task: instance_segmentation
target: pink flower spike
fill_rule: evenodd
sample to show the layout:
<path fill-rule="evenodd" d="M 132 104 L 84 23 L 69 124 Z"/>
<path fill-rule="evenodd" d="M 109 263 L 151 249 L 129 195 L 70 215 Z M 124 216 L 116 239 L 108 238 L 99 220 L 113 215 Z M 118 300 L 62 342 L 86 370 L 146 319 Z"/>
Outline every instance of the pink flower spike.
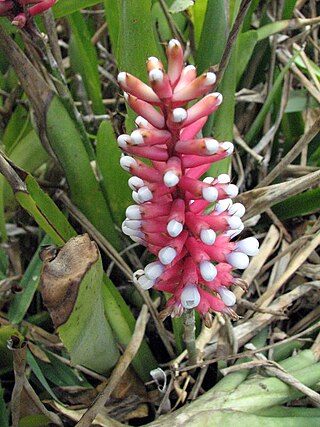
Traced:
<path fill-rule="evenodd" d="M 172 102 L 187 102 L 193 99 L 197 98 L 213 89 L 216 79 L 215 73 L 209 72 L 200 76 L 184 87 L 177 92 L 175 91 L 172 98 Z"/>
<path fill-rule="evenodd" d="M 194 284 L 190 284 L 186 286 L 181 294 L 181 303 L 183 307 L 187 309 L 191 309 L 196 307 L 199 305 L 201 298 L 198 290 L 196 285 Z"/>
<path fill-rule="evenodd" d="M 183 66 L 183 51 L 180 42 L 177 40 L 173 39 L 169 41 L 167 49 L 168 65 L 168 77 L 173 88 L 176 85 L 181 75 L 182 70 Z"/>
<path fill-rule="evenodd" d="M 151 130 L 145 129 L 140 129 L 133 131 L 131 134 L 131 143 L 135 145 L 146 145 L 144 146 L 160 145 L 164 144 L 170 139 L 171 135 L 167 130 L 159 130 L 155 129 Z"/>
<path fill-rule="evenodd" d="M 181 162 L 179 158 L 177 157 L 171 157 L 168 161 L 164 172 L 163 181 L 166 186 L 170 188 L 174 187 L 178 184 L 182 173 L 181 166 Z"/>
<path fill-rule="evenodd" d="M 6 16 L 8 11 L 9 11 L 13 8 L 14 4 L 13 1 L 9 0 L 5 0 L 7 1 L 2 0 L 0 3 L 0 16 Z"/>
<path fill-rule="evenodd" d="M 169 80 L 168 76 L 162 70 L 156 69 L 152 69 L 149 73 L 148 75 L 151 86 L 154 91 L 162 101 L 172 97 L 172 89 Z"/>
<path fill-rule="evenodd" d="M 219 288 L 218 286 L 218 292 L 222 300 L 225 304 L 227 306 L 233 306 L 236 302 L 236 297 L 234 293 L 229 290 L 224 286 L 220 286 Z"/>
<path fill-rule="evenodd" d="M 130 94 L 126 94 L 125 98 L 129 105 L 138 115 L 142 115 L 150 124 L 160 129 L 164 128 L 165 124 L 165 120 L 162 114 L 156 110 L 153 106 L 146 102 Z"/>
<path fill-rule="evenodd" d="M 176 86 L 174 91 L 177 92 L 179 91 L 190 83 L 194 80 L 196 79 L 196 68 L 192 65 L 187 65 L 187 66 L 183 68 L 179 81 Z"/>
<path fill-rule="evenodd" d="M 154 91 L 148 86 L 140 80 L 128 73 L 124 72 L 120 72 L 117 79 L 120 86 L 124 91 L 130 94 L 135 96 L 143 101 L 157 105 L 161 104 L 160 100 Z"/>
<path fill-rule="evenodd" d="M 200 139 L 195 139 L 180 141 L 176 142 L 176 152 L 183 154 L 190 154 L 203 156 L 207 156 L 215 154 L 219 148 L 219 143 L 215 139 L 209 138 L 204 138 Z"/>
<path fill-rule="evenodd" d="M 147 165 L 143 162 L 130 156 L 122 156 L 120 160 L 120 164 L 123 169 L 129 172 L 133 175 L 137 176 L 143 180 L 146 180 L 152 182 L 161 182 L 162 178 L 161 174 L 151 167 Z"/>
<path fill-rule="evenodd" d="M 11 24 L 17 27 L 22 28 L 24 27 L 27 21 L 27 17 L 25 13 L 22 12 L 15 16 L 11 22 Z"/>
<path fill-rule="evenodd" d="M 202 118 L 185 127 L 181 130 L 180 136 L 180 140 L 183 141 L 189 140 L 194 138 L 204 126 L 207 120 L 207 117 L 202 117 Z"/>
<path fill-rule="evenodd" d="M 162 62 L 157 58 L 153 56 L 152 56 L 147 59 L 146 64 L 147 73 L 149 74 L 150 71 L 154 69 L 158 69 L 162 71 L 164 71 L 164 68 Z"/>
<path fill-rule="evenodd" d="M 245 286 L 244 280 L 232 278 L 233 268 L 245 269 L 249 262 L 249 257 L 258 253 L 259 243 L 254 237 L 235 242 L 231 240 L 245 228 L 241 219 L 246 210 L 241 203 L 232 204 L 232 200 L 238 193 L 238 187 L 232 183 L 230 176 L 224 173 L 214 177 L 202 178 L 212 163 L 223 159 L 232 154 L 234 147 L 231 142 L 220 142 L 212 138 L 200 138 L 199 134 L 209 115 L 217 109 L 222 101 L 222 95 L 212 92 L 186 110 L 185 104 L 212 90 L 216 76 L 210 72 L 196 78 L 195 66 L 183 66 L 183 53 L 179 43 L 172 39 L 167 50 L 169 71 L 167 75 L 162 64 L 156 57 L 150 57 L 147 62 L 147 71 L 151 87 L 127 73 L 119 73 L 119 83 L 128 92 L 125 96 L 127 102 L 139 116 L 136 120 L 137 129 L 129 135 L 121 135 L 118 139 L 119 147 L 125 152 L 151 160 L 151 165 L 131 156 L 123 156 L 120 162 L 122 167 L 133 175 L 128 181 L 136 205 L 127 207 L 127 217 L 122 226 L 123 230 L 132 240 L 145 246 L 156 259 L 134 275 L 135 283 L 143 289 L 154 289 L 172 294 L 160 316 L 161 320 L 170 316 L 180 316 L 184 310 L 195 308 L 201 315 L 206 326 L 212 325 L 211 312 L 220 312 L 237 320 L 237 315 L 230 307 L 236 303 L 235 295 L 228 288 L 234 285 Z"/>
<path fill-rule="evenodd" d="M 184 124 L 186 126 L 200 119 L 201 118 L 209 115 L 217 110 L 223 99 L 222 95 L 219 93 L 211 93 L 206 96 L 196 103 L 187 110 L 188 117 Z"/>
<path fill-rule="evenodd" d="M 45 0 L 41 1 L 37 1 L 31 2 L 30 0 L 30 3 L 39 3 L 35 5 L 28 9 L 30 16 L 34 16 L 39 14 L 42 13 L 50 8 L 55 4 L 57 0 Z M 23 2 L 20 0 L 21 4 Z"/>

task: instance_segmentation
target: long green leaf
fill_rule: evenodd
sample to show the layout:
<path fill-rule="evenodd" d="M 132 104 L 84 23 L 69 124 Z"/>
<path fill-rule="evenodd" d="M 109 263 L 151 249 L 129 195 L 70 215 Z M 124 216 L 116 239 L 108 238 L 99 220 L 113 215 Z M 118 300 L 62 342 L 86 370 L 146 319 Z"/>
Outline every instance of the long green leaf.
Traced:
<path fill-rule="evenodd" d="M 131 201 L 131 191 L 128 185 L 128 174 L 119 167 L 119 161 L 121 156 L 121 152 L 115 142 L 116 139 L 113 128 L 110 122 L 101 122 L 97 136 L 96 153 L 97 163 L 103 179 L 101 185 L 104 190 L 104 193 L 114 220 L 119 226 L 120 226 L 125 216 L 125 210 Z"/>
<path fill-rule="evenodd" d="M 309 215 L 320 210 L 320 188 L 316 188 L 295 196 L 291 197 L 280 203 L 276 205 L 272 208 L 277 215 L 282 219 L 287 219 L 305 215 Z"/>
<path fill-rule="evenodd" d="M 296 53 L 281 71 L 275 81 L 273 86 L 264 103 L 259 113 L 250 128 L 245 137 L 246 142 L 249 143 L 256 137 L 260 130 L 263 125 L 266 116 L 269 112 L 272 104 L 279 93 L 283 80 L 291 65 L 298 53 Z"/>
<path fill-rule="evenodd" d="M 68 17 L 69 22 L 72 30 L 72 35 L 70 45 L 70 50 L 69 54 L 72 68 L 82 76 L 85 87 L 88 97 L 92 102 L 93 112 L 98 115 L 105 113 L 105 108 L 102 101 L 102 97 L 100 85 L 100 79 L 98 71 L 98 61 L 96 51 L 90 40 L 90 34 L 83 16 L 79 12 L 75 12 Z"/>
<path fill-rule="evenodd" d="M 71 14 L 82 9 L 90 7 L 95 5 L 101 2 L 102 1 L 96 0 L 60 0 L 53 6 L 53 10 L 55 18 L 57 19 Z"/>
<path fill-rule="evenodd" d="M 135 320 L 130 310 L 113 284 L 107 276 L 104 276 L 104 283 L 102 291 L 105 312 L 108 320 L 115 334 L 120 345 L 125 347 L 130 341 L 134 328 Z M 139 350 L 132 362 L 132 365 L 143 381 L 146 381 L 150 379 L 150 371 L 157 367 L 157 362 L 145 341 L 143 341 Z"/>
<path fill-rule="evenodd" d="M 206 12 L 196 57 L 196 62 L 199 73 L 203 72 L 210 66 L 217 64 L 221 59 L 227 38 L 228 26 L 225 10 L 225 0 L 208 0 Z M 214 22 L 214 31 L 212 26 Z"/>
<path fill-rule="evenodd" d="M 60 162 L 66 175 L 73 201 L 94 225 L 116 248 L 120 249 L 120 243 L 118 235 L 115 229 L 107 204 L 104 199 L 101 189 L 95 177 L 86 151 L 81 140 L 75 124 L 70 117 L 59 98 L 54 96 L 48 108 L 47 117 L 47 131 L 51 146 Z"/>
<path fill-rule="evenodd" d="M 22 289 L 23 289 L 22 293 L 16 294 L 10 305 L 8 314 L 9 320 L 12 324 L 16 324 L 20 323 L 23 319 L 32 301 L 34 295 L 39 285 L 41 268 L 42 268 L 42 262 L 39 257 L 39 253 L 42 246 L 51 243 L 51 240 L 46 236 L 42 241 L 34 255 L 25 272 L 19 284 Z"/>

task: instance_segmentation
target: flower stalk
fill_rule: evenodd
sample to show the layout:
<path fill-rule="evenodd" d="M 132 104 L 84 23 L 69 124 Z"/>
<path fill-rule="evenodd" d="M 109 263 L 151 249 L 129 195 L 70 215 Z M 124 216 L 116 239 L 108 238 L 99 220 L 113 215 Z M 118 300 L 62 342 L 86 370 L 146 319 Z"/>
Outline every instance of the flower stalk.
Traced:
<path fill-rule="evenodd" d="M 197 310 L 207 326 L 211 325 L 213 312 L 221 312 L 237 320 L 237 316 L 232 307 L 237 300 L 231 289 L 234 285 L 243 286 L 242 282 L 232 276 L 232 269 L 245 269 L 249 263 L 249 256 L 257 255 L 259 244 L 253 236 L 237 242 L 233 240 L 244 228 L 241 218 L 245 212 L 244 205 L 231 201 L 239 192 L 227 174 L 201 179 L 212 163 L 230 156 L 234 148 L 230 141 L 219 142 L 213 138 L 202 138 L 199 134 L 209 115 L 217 110 L 223 99 L 220 93 L 212 92 L 216 79 L 215 74 L 209 71 L 197 77 L 195 67 L 191 65 L 184 66 L 182 49 L 178 40 L 171 40 L 167 48 L 168 68 L 166 73 L 161 61 L 154 57 L 148 58 L 146 65 L 150 86 L 128 73 L 120 72 L 118 81 L 125 94 L 128 105 L 139 115 L 136 120 L 137 129 L 130 134 L 119 135 L 118 144 L 124 153 L 120 162 L 121 166 L 132 175 L 128 182 L 132 191 L 132 197 L 136 204 L 128 207 L 122 229 L 131 239 L 147 247 L 156 259 L 134 274 L 134 283 L 146 290 L 151 288 L 172 294 L 160 316 L 164 320 L 168 315 L 179 316 L 185 313 L 186 343 L 189 348 L 189 358 L 195 361 L 196 351 L 194 342 L 193 309 Z M 151 167 L 138 158 L 150 159 Z M 191 106 L 187 103 L 204 96 Z"/>

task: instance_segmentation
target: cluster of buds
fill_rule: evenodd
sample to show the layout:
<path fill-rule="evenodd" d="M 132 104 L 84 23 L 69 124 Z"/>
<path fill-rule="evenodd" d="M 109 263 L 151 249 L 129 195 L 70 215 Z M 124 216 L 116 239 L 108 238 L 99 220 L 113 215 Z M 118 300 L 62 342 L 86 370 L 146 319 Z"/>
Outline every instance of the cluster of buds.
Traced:
<path fill-rule="evenodd" d="M 20 28 L 24 27 L 29 19 L 34 16 L 39 14 L 49 9 L 55 4 L 57 0 L 0 0 L 0 16 L 5 16 L 10 19 L 12 24 Z M 28 8 L 26 7 L 30 5 L 34 5 Z"/>
<path fill-rule="evenodd" d="M 217 110 L 222 101 L 221 93 L 210 93 L 188 108 L 181 107 L 213 90 L 216 78 L 214 73 L 208 72 L 197 77 L 195 67 L 191 65 L 184 66 L 183 51 L 178 40 L 170 40 L 167 49 L 168 69 L 167 74 L 160 60 L 151 56 L 147 61 L 147 70 L 150 86 L 126 72 L 118 74 L 118 82 L 123 91 L 128 105 L 139 115 L 136 120 L 137 129 L 130 134 L 119 135 L 118 145 L 127 155 L 123 154 L 120 163 L 123 169 L 134 175 L 129 179 L 129 186 L 133 190 L 132 197 L 136 204 L 128 207 L 122 229 L 131 239 L 145 246 L 158 258 L 134 274 L 134 282 L 143 289 L 154 289 L 172 294 L 161 317 L 181 315 L 185 309 L 196 309 L 209 326 L 212 312 L 221 312 L 236 318 L 235 312 L 230 308 L 236 301 L 234 293 L 228 288 L 232 285 L 243 285 L 242 281 L 231 276 L 233 268 L 244 269 L 249 265 L 249 257 L 258 253 L 258 242 L 253 236 L 236 242 L 230 241 L 244 229 L 241 219 L 245 212 L 243 204 L 231 202 L 238 193 L 238 188 L 230 182 L 230 178 L 227 174 L 199 179 L 208 169 L 212 163 L 230 156 L 234 148 L 232 142 L 219 142 L 212 138 L 197 138 L 209 115 Z M 150 159 L 151 166 L 136 157 Z"/>

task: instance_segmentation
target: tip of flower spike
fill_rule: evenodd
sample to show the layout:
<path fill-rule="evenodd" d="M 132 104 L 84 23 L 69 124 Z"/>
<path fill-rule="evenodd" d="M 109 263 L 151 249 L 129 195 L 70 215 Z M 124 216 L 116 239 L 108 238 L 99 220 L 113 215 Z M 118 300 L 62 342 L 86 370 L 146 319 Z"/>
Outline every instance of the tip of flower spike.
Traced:
<path fill-rule="evenodd" d="M 126 134 L 124 134 L 120 135 L 117 139 L 118 145 L 121 149 L 126 149 L 128 147 L 127 140 L 127 139 L 131 137 L 130 136 Z"/>
<path fill-rule="evenodd" d="M 216 277 L 217 273 L 216 267 L 210 262 L 208 261 L 202 261 L 199 266 L 201 275 L 204 280 L 208 282 L 213 280 Z"/>
<path fill-rule="evenodd" d="M 259 243 L 257 239 L 253 237 L 249 237 L 247 238 L 242 240 L 238 242 L 236 242 L 236 248 L 241 252 L 247 254 L 245 255 L 253 256 L 257 255 L 259 251 Z"/>
<path fill-rule="evenodd" d="M 168 44 L 168 47 L 171 49 L 177 46 L 180 47 L 181 47 L 181 46 L 180 42 L 176 39 L 171 39 Z"/>
<path fill-rule="evenodd" d="M 144 143 L 144 141 L 143 136 L 142 136 L 140 131 L 138 130 L 136 130 L 132 132 L 130 136 L 131 140 L 131 143 L 134 145 L 139 145 Z"/>
<path fill-rule="evenodd" d="M 167 230 L 168 234 L 172 237 L 176 237 L 182 232 L 183 228 L 183 224 L 173 219 L 167 225 Z"/>
<path fill-rule="evenodd" d="M 187 113 L 185 109 L 181 108 L 175 108 L 172 112 L 172 121 L 175 123 L 182 123 L 187 117 Z"/>
<path fill-rule="evenodd" d="M 164 78 L 164 74 L 161 70 L 157 69 L 154 69 L 150 71 L 148 77 L 149 75 L 149 81 L 151 82 L 155 82 L 162 83 L 162 82 Z"/>
<path fill-rule="evenodd" d="M 212 187 L 204 187 L 202 190 L 202 195 L 205 200 L 209 202 L 214 202 L 217 200 L 218 196 L 218 192 L 216 188 Z"/>
<path fill-rule="evenodd" d="M 125 82 L 127 77 L 127 73 L 125 72 L 120 72 L 117 77 L 118 84 L 119 82 L 120 84 Z"/>
<path fill-rule="evenodd" d="M 230 142 L 226 141 L 221 144 L 221 145 L 223 149 L 227 152 L 227 155 L 231 155 L 232 154 L 234 150 L 234 145 Z"/>
<path fill-rule="evenodd" d="M 216 153 L 217 153 L 218 149 L 219 149 L 219 145 L 218 141 L 217 141 L 213 139 L 210 139 L 205 141 L 205 146 L 208 153 L 208 154 L 212 155 Z"/>
<path fill-rule="evenodd" d="M 221 213 L 226 211 L 227 210 L 231 209 L 232 205 L 232 200 L 228 198 L 220 200 L 216 203 L 214 210 L 215 209 L 216 212 Z"/>
<path fill-rule="evenodd" d="M 226 306 L 233 306 L 236 302 L 236 298 L 235 294 L 228 289 L 224 286 L 220 286 L 218 289 L 218 292 L 222 300 Z"/>
<path fill-rule="evenodd" d="M 186 285 L 182 292 L 180 297 L 182 306 L 187 309 L 191 309 L 197 307 L 200 302 L 200 295 L 196 285 L 192 284 L 188 284 L 190 285 Z"/>
<path fill-rule="evenodd" d="M 146 119 L 141 116 L 137 116 L 135 120 L 135 124 L 139 127 L 145 128 L 147 127 L 149 123 Z"/>
<path fill-rule="evenodd" d="M 129 186 L 131 190 L 137 191 L 140 188 L 145 185 L 143 180 L 140 178 L 136 176 L 133 176 L 129 178 L 128 182 L 128 186 Z"/>
<path fill-rule="evenodd" d="M 138 205 L 142 203 L 140 199 L 139 198 L 138 193 L 137 191 L 133 191 L 132 193 L 132 197 L 133 201 L 137 203 Z"/>
<path fill-rule="evenodd" d="M 227 174 L 220 174 L 217 178 L 218 183 L 221 184 L 225 184 L 230 183 L 230 176 Z"/>
<path fill-rule="evenodd" d="M 209 72 L 207 73 L 206 74 L 206 84 L 209 85 L 213 85 L 216 81 L 216 75 L 214 73 L 210 72 Z"/>
<path fill-rule="evenodd" d="M 217 100 L 217 104 L 218 106 L 221 105 L 222 101 L 223 103 L 223 96 L 222 94 L 218 92 L 215 92 L 209 95 L 214 96 Z"/>
<path fill-rule="evenodd" d="M 207 245 L 211 245 L 215 242 L 216 238 L 216 233 L 211 229 L 202 229 L 200 233 L 200 238 L 203 243 Z"/>
<path fill-rule="evenodd" d="M 130 205 L 126 210 L 126 217 L 129 219 L 141 219 L 141 212 L 139 206 L 135 205 Z"/>
<path fill-rule="evenodd" d="M 240 228 L 242 224 L 242 222 L 240 218 L 236 216 L 230 216 L 232 217 L 227 217 L 226 219 L 230 227 L 230 229 L 235 230 Z"/>
<path fill-rule="evenodd" d="M 236 216 L 241 218 L 245 213 L 245 206 L 240 203 L 235 203 L 235 204 L 231 206 L 228 210 L 229 214 L 232 215 Z"/>
<path fill-rule="evenodd" d="M 226 231 L 225 234 L 227 234 L 230 238 L 231 239 L 235 237 L 240 234 L 243 230 L 244 229 L 244 225 L 245 224 L 241 223 L 240 227 L 236 229 L 231 229 Z"/>
<path fill-rule="evenodd" d="M 170 188 L 173 187 L 179 183 L 179 178 L 175 173 L 171 171 L 167 171 L 164 176 L 163 179 L 165 185 Z"/>
<path fill-rule="evenodd" d="M 125 170 L 129 172 L 131 167 L 137 166 L 137 164 L 134 158 L 130 156 L 127 156 L 123 155 L 120 159 L 120 166 Z"/>
<path fill-rule="evenodd" d="M 143 233 L 139 230 L 135 230 L 130 228 L 126 225 L 126 221 L 123 221 L 122 225 L 122 229 L 123 233 L 131 237 L 132 236 L 138 237 L 140 238 L 144 238 L 144 233 Z"/>
<path fill-rule="evenodd" d="M 226 189 L 225 191 L 227 195 L 231 198 L 233 198 L 237 196 L 239 192 L 239 190 L 237 186 L 233 184 L 229 184 Z"/>
<path fill-rule="evenodd" d="M 151 280 L 155 280 L 159 278 L 164 270 L 165 267 L 160 263 L 161 262 L 156 261 L 147 265 L 144 270 L 145 272 L 146 277 Z"/>
<path fill-rule="evenodd" d="M 133 230 L 140 230 L 141 228 L 141 220 L 136 220 L 128 219 L 128 218 L 123 222 L 123 226 L 124 226 Z"/>
<path fill-rule="evenodd" d="M 148 290 L 148 289 L 152 288 L 155 283 L 155 281 L 148 278 L 144 275 L 142 275 L 137 281 L 138 284 L 140 288 L 144 290 Z"/>
<path fill-rule="evenodd" d="M 239 252 L 233 252 L 226 255 L 227 262 L 234 267 L 240 269 L 245 269 L 248 267 L 249 263 L 249 258 L 246 254 Z"/>
<path fill-rule="evenodd" d="M 147 186 L 146 186 L 139 188 L 138 193 L 138 198 L 142 204 L 143 203 L 149 201 L 153 199 L 153 194 Z"/>
<path fill-rule="evenodd" d="M 166 246 L 159 251 L 158 255 L 160 262 L 164 265 L 169 265 L 173 261 L 177 254 L 176 250 L 173 248 L 169 246 Z"/>

